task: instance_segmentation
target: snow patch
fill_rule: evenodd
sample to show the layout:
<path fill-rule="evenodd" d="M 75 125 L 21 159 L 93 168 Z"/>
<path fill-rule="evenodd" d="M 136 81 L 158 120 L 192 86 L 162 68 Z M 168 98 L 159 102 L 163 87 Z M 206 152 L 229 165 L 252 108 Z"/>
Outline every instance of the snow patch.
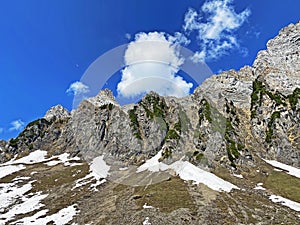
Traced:
<path fill-rule="evenodd" d="M 168 165 L 165 164 L 161 162 L 159 162 L 160 157 L 161 158 L 163 149 L 162 151 L 161 149 L 155 156 L 150 159 L 146 160 L 146 162 L 139 167 L 137 169 L 137 173 L 148 170 L 148 171 L 152 172 L 156 172 L 163 171 L 168 169 Z"/>
<path fill-rule="evenodd" d="M 22 177 L 18 176 L 11 181 L 19 181 L 22 180 L 20 181 L 25 180 L 29 180 L 32 178 L 30 177 Z"/>
<path fill-rule="evenodd" d="M 47 153 L 46 151 L 39 150 L 35 150 L 37 151 L 32 152 L 27 156 L 21 158 L 17 160 L 13 160 L 8 162 L 10 165 L 13 164 L 33 164 L 43 162 L 47 160 L 45 157 L 46 157 Z"/>
<path fill-rule="evenodd" d="M 268 198 L 273 201 L 271 202 L 277 203 L 281 203 L 281 204 L 290 208 L 293 210 L 298 211 L 300 211 L 300 203 L 290 200 L 280 196 L 272 195 Z"/>
<path fill-rule="evenodd" d="M 107 181 L 103 178 L 106 178 L 109 174 L 110 166 L 107 165 L 103 158 L 104 158 L 103 154 L 102 156 L 97 157 L 91 162 L 90 167 L 90 173 L 88 174 L 84 177 L 77 180 L 75 186 L 71 189 L 73 190 L 80 187 L 84 186 L 90 183 L 95 180 L 96 180 L 96 183 L 92 184 L 91 187 L 92 188 L 96 191 L 98 190 L 95 188 L 105 182 Z"/>
<path fill-rule="evenodd" d="M 148 209 L 153 208 L 153 206 L 147 205 L 147 204 L 146 202 L 143 206 L 144 209 Z"/>
<path fill-rule="evenodd" d="M 94 158 L 90 166 L 90 170 L 94 173 L 94 177 L 98 180 L 101 178 L 106 178 L 109 174 L 110 166 L 108 166 L 104 160 L 104 156 L 103 155 L 95 158 Z"/>
<path fill-rule="evenodd" d="M 91 183 L 94 177 L 92 173 L 87 174 L 85 177 L 84 177 L 77 180 L 76 181 L 75 186 L 71 189 L 73 190 L 80 187 L 87 185 L 89 183 Z"/>
<path fill-rule="evenodd" d="M 52 156 L 51 158 L 46 158 L 47 154 L 47 151 L 37 150 L 33 152 L 32 152 L 28 155 L 19 159 L 16 160 L 15 158 L 5 163 L 0 165 L 0 167 L 11 165 L 21 164 L 25 164 L 30 165 L 30 164 L 43 163 L 44 161 L 44 164 L 50 166 L 54 166 L 61 163 L 65 165 L 66 166 L 70 166 L 83 165 L 80 163 L 71 163 L 71 161 L 78 161 L 82 160 L 78 157 L 74 157 L 70 158 L 70 154 L 68 153 L 64 153 L 60 155 L 56 156 Z"/>
<path fill-rule="evenodd" d="M 6 166 L 0 166 L 0 179 L 7 176 L 19 171 L 24 169 L 27 168 L 23 165 L 10 165 Z"/>
<path fill-rule="evenodd" d="M 119 168 L 120 171 L 124 171 L 128 170 L 128 167 L 123 167 Z"/>
<path fill-rule="evenodd" d="M 153 157 L 145 162 L 144 164 L 137 168 L 137 173 L 147 170 L 154 172 L 164 171 L 169 169 L 174 170 L 179 177 L 184 180 L 194 181 L 194 184 L 197 184 L 201 183 L 206 185 L 210 188 L 217 191 L 224 191 L 228 192 L 233 189 L 239 189 L 238 187 L 222 179 L 211 173 L 201 169 L 190 163 L 186 161 L 179 160 L 169 165 L 159 162 L 160 157 L 161 159 L 162 149 Z"/>
<path fill-rule="evenodd" d="M 143 220 L 143 225 L 151 225 L 151 223 L 149 221 L 149 217 L 146 217 L 144 221 Z"/>
<path fill-rule="evenodd" d="M 243 177 L 243 175 L 239 174 L 233 174 L 233 176 L 237 177 L 242 179 Z"/>
<path fill-rule="evenodd" d="M 64 225 L 69 223 L 77 213 L 76 204 L 75 204 L 63 209 L 62 209 L 56 213 L 49 216 L 43 217 L 41 216 L 45 216 L 48 211 L 49 210 L 43 210 L 38 212 L 32 216 L 31 217 L 27 217 L 17 221 L 16 224 L 32 225 L 36 225 L 47 224 L 52 221 L 57 225 Z"/>
<path fill-rule="evenodd" d="M 266 190 L 263 186 L 262 188 L 263 183 L 258 183 L 254 189 L 255 190 Z"/>
<path fill-rule="evenodd" d="M 21 197 L 32 188 L 31 184 L 30 183 L 26 184 L 21 187 L 16 187 L 16 183 L 1 183 L 0 186 L 0 213 L 4 212 L 6 208 L 7 208 L 11 205 L 14 204 L 14 200 Z"/>
<path fill-rule="evenodd" d="M 274 160 L 263 160 L 274 167 L 276 167 L 283 170 L 288 171 L 288 175 L 289 174 L 298 178 L 300 178 L 300 169 L 290 166 Z"/>
<path fill-rule="evenodd" d="M 206 185 L 210 188 L 217 191 L 224 191 L 229 192 L 233 189 L 239 189 L 238 187 L 222 179 L 211 173 L 201 169 L 190 163 L 186 161 L 177 161 L 170 165 L 171 170 L 172 169 L 179 175 L 181 179 L 194 181 L 194 184 L 197 184 L 201 183 Z"/>
<path fill-rule="evenodd" d="M 47 194 L 41 194 L 41 192 L 33 193 L 29 195 L 24 195 L 32 189 L 32 181 L 20 187 L 17 187 L 17 182 L 11 183 L 0 184 L 0 224 L 4 224 L 14 218 L 18 215 L 28 213 L 38 209 L 44 206 L 40 201 L 47 197 Z"/>
<path fill-rule="evenodd" d="M 48 166 L 54 166 L 60 164 L 64 164 L 64 166 L 72 166 L 70 167 L 75 166 L 82 165 L 82 163 L 72 163 L 69 161 L 78 161 L 82 160 L 78 157 L 76 157 L 70 158 L 70 154 L 68 153 L 63 153 L 63 154 L 56 156 L 51 157 L 50 160 L 56 159 L 54 161 L 50 161 L 45 163 L 44 164 Z"/>

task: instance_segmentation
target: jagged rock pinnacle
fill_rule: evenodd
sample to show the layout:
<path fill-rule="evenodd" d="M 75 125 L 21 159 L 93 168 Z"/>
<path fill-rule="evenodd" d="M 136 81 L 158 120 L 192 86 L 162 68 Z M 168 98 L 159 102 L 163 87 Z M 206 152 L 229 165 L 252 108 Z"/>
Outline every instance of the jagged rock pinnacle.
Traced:
<path fill-rule="evenodd" d="M 112 104 L 114 105 L 118 105 L 120 104 L 116 101 L 114 96 L 113 95 L 112 91 L 108 89 L 103 89 L 105 90 L 101 90 L 95 97 L 93 97 L 86 99 L 89 102 L 98 107 L 100 107 L 104 105 Z"/>
<path fill-rule="evenodd" d="M 46 113 L 44 117 L 46 120 L 50 121 L 54 116 L 59 119 L 67 117 L 70 117 L 70 114 L 67 109 L 66 109 L 61 105 L 60 104 L 55 106 L 54 106 L 49 109 Z"/>

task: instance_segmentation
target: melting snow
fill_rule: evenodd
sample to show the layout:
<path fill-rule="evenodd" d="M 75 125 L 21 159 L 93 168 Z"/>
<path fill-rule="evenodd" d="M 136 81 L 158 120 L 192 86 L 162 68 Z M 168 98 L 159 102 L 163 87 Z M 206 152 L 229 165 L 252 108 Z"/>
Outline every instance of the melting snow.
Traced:
<path fill-rule="evenodd" d="M 96 191 L 97 191 L 96 187 L 105 182 L 107 181 L 103 178 L 106 178 L 109 174 L 110 166 L 107 165 L 103 158 L 105 157 L 103 156 L 99 156 L 94 159 L 90 165 L 90 173 L 86 175 L 86 176 L 82 178 L 77 180 L 75 185 L 76 186 L 72 188 L 75 189 L 85 185 L 92 182 L 95 178 L 96 182 L 96 183 L 91 185 L 91 189 L 92 188 Z"/>
<path fill-rule="evenodd" d="M 0 179 L 14 173 L 24 169 L 26 168 L 25 165 L 40 163 L 44 162 L 46 165 L 50 166 L 54 166 L 60 163 L 62 163 L 66 166 L 73 166 L 82 165 L 82 163 L 70 162 L 71 161 L 78 161 L 81 159 L 78 157 L 69 158 L 69 154 L 67 153 L 62 154 L 57 156 L 54 156 L 50 158 L 46 158 L 47 152 L 45 151 L 39 150 L 35 150 L 37 151 L 32 152 L 28 155 L 19 159 L 16 160 L 15 158 L 5 163 L 1 164 L 0 165 Z M 31 175 L 32 175 L 37 172 L 32 172 Z"/>
<path fill-rule="evenodd" d="M 143 225 L 151 225 L 151 223 L 149 221 L 149 217 L 146 217 L 144 221 L 143 220 Z"/>
<path fill-rule="evenodd" d="M 25 169 L 26 167 L 22 165 L 10 165 L 6 166 L 0 166 L 0 179 L 14 173 L 19 171 Z"/>
<path fill-rule="evenodd" d="M 119 168 L 120 171 L 124 171 L 128 170 L 128 167 L 123 167 Z"/>
<path fill-rule="evenodd" d="M 32 152 L 27 156 L 21 158 L 17 160 L 12 160 L 6 163 L 9 164 L 33 164 L 43 162 L 47 160 L 45 157 L 47 155 L 47 151 L 37 150 L 33 152 Z"/>
<path fill-rule="evenodd" d="M 32 187 L 31 183 L 34 181 L 32 181 L 20 187 L 17 186 L 17 182 L 13 183 L 8 183 L 0 184 L 0 212 L 2 213 L 0 216 L 0 223 L 5 223 L 11 220 L 17 215 L 21 214 L 25 214 L 33 211 L 42 207 L 44 205 L 40 201 L 48 196 L 45 194 L 41 194 L 40 192 L 36 193 L 32 193 L 29 195 L 24 195 L 29 191 L 30 191 Z"/>
<path fill-rule="evenodd" d="M 70 154 L 68 153 L 63 153 L 63 154 L 56 156 L 51 157 L 50 160 L 55 159 L 55 161 L 51 161 L 44 163 L 49 166 L 53 166 L 57 165 L 61 163 L 65 165 L 63 166 L 71 166 L 71 167 L 73 166 L 82 165 L 82 163 L 70 163 L 70 161 L 80 161 L 80 158 L 78 157 L 69 158 Z"/>
<path fill-rule="evenodd" d="M 263 186 L 262 188 L 263 183 L 258 183 L 254 189 L 257 190 L 266 190 Z"/>
<path fill-rule="evenodd" d="M 153 206 L 147 205 L 147 204 L 146 202 L 143 206 L 144 209 L 148 209 L 153 208 Z"/>
<path fill-rule="evenodd" d="M 28 181 L 28 183 L 20 185 L 22 182 L 30 179 L 30 177 L 21 177 L 19 176 L 12 180 L 12 183 L 0 183 L 0 224 L 4 224 L 15 218 L 18 215 L 24 214 L 38 210 L 45 205 L 40 202 L 49 195 L 43 194 L 40 192 L 30 193 L 33 181 Z M 50 158 L 46 158 L 48 152 L 40 150 L 36 151 L 32 152 L 27 156 L 17 159 L 15 158 L 3 164 L 0 164 L 0 179 L 16 172 L 26 169 L 26 165 L 29 165 L 43 162 L 47 165 L 52 166 L 62 163 L 66 166 L 74 166 L 82 163 L 74 163 L 70 161 L 80 161 L 79 157 L 68 158 L 69 154 L 65 153 L 58 156 L 54 156 Z M 24 218 L 16 222 L 16 224 L 46 224 L 52 221 L 57 225 L 68 224 L 76 213 L 75 205 L 73 205 L 61 210 L 55 214 L 49 216 L 45 216 L 48 211 L 47 209 L 38 212 L 30 217 Z M 103 167 L 106 169 L 104 171 L 107 175 L 107 167 Z M 30 175 L 37 173 L 36 171 L 30 173 Z M 97 163 L 100 160 L 95 159 Z"/>
<path fill-rule="evenodd" d="M 159 162 L 159 158 L 160 159 L 162 154 L 162 150 L 160 150 L 155 156 L 148 160 L 146 160 L 146 162 L 136 169 L 138 173 L 144 171 L 149 170 L 147 171 L 156 172 L 163 171 L 168 169 L 168 165 L 165 164 L 161 162 Z"/>
<path fill-rule="evenodd" d="M 243 177 L 243 175 L 239 174 L 233 174 L 233 176 L 237 177 L 242 179 Z"/>
<path fill-rule="evenodd" d="M 61 163 L 65 165 L 66 166 L 70 166 L 83 165 L 80 163 L 70 163 L 70 161 L 80 161 L 80 158 L 78 157 L 69 158 L 70 154 L 68 153 L 64 153 L 60 155 L 56 156 L 52 156 L 51 158 L 46 158 L 47 154 L 47 151 L 37 150 L 35 151 L 30 153 L 29 155 L 16 160 L 14 159 L 11 160 L 1 165 L 2 166 L 12 165 L 19 164 L 33 164 L 45 162 L 44 163 L 49 166 L 54 166 Z"/>
<path fill-rule="evenodd" d="M 16 187 L 16 183 L 3 183 L 1 184 L 0 185 L 0 212 L 4 212 L 7 207 L 9 207 L 9 205 L 13 204 L 14 200 L 19 197 L 21 197 L 27 192 L 30 190 L 31 190 L 31 184 L 26 184 L 21 187 Z"/>
<path fill-rule="evenodd" d="M 283 170 L 288 171 L 288 175 L 289 174 L 298 178 L 300 178 L 300 169 L 284 164 L 274 160 L 265 160 L 267 163 L 273 166 Z"/>
<path fill-rule="evenodd" d="M 238 187 L 222 179 L 211 173 L 201 169 L 190 163 L 189 162 L 180 160 L 175 162 L 170 165 L 167 165 L 158 161 L 161 157 L 162 150 L 152 158 L 146 161 L 144 164 L 137 168 L 137 173 L 147 170 L 154 172 L 164 171 L 170 169 L 174 170 L 178 174 L 181 179 L 194 181 L 194 184 L 202 183 L 206 185 L 212 189 L 218 191 L 224 191 L 229 192 L 232 188 L 239 189 Z"/>
<path fill-rule="evenodd" d="M 268 198 L 271 200 L 275 203 L 281 203 L 281 204 L 290 208 L 293 210 L 298 211 L 300 211 L 300 203 L 296 202 L 293 201 L 280 196 L 272 195 Z"/>
<path fill-rule="evenodd" d="M 170 165 L 170 168 L 174 170 L 180 177 L 181 179 L 186 180 L 190 180 L 194 181 L 194 184 L 197 184 L 202 183 L 206 185 L 212 189 L 218 191 L 224 191 L 228 192 L 232 189 L 239 189 L 238 187 L 222 179 L 211 173 L 201 169 L 190 163 L 186 161 L 178 161 Z"/>
<path fill-rule="evenodd" d="M 73 218 L 76 214 L 76 205 L 72 205 L 70 206 L 62 209 L 56 213 L 49 216 L 44 217 L 48 211 L 49 210 L 42 210 L 38 212 L 32 216 L 31 217 L 27 217 L 17 221 L 16 224 L 32 225 L 36 225 L 47 224 L 52 221 L 57 225 L 64 225 L 69 223 Z"/>
<path fill-rule="evenodd" d="M 22 177 L 18 176 L 11 181 L 27 180 L 30 180 L 32 178 L 30 177 Z"/>
<path fill-rule="evenodd" d="M 107 177 L 109 173 L 108 173 L 110 169 L 110 166 L 107 165 L 103 158 L 105 157 L 102 155 L 103 156 L 95 157 L 90 166 L 90 169 L 96 178 L 100 179 L 101 178 L 105 178 Z"/>

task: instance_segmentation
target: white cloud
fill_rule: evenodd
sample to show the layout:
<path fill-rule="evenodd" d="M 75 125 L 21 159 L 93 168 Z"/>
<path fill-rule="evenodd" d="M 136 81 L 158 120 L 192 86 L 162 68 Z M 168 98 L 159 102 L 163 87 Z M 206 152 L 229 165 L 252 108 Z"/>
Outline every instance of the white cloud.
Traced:
<path fill-rule="evenodd" d="M 176 74 L 185 60 L 179 56 L 178 47 L 179 42 L 185 43 L 189 42 L 184 36 L 178 33 L 173 36 L 167 35 L 162 32 L 152 32 L 148 33 L 139 33 L 135 35 L 135 41 L 133 41 L 129 44 L 124 56 L 124 60 L 126 65 L 122 72 L 122 77 L 121 81 L 118 85 L 117 89 L 119 97 L 132 98 L 150 91 L 154 91 L 162 95 L 169 95 L 181 97 L 188 94 L 192 84 L 184 81 L 182 77 L 176 75 Z"/>
<path fill-rule="evenodd" d="M 190 44 L 191 41 L 183 34 L 179 32 L 174 32 L 176 33 L 172 36 L 169 35 L 168 37 L 168 41 L 170 41 L 170 42 L 182 45 L 186 45 L 185 46 L 189 44 Z"/>
<path fill-rule="evenodd" d="M 23 121 L 19 119 L 19 120 L 12 121 L 11 123 L 12 127 L 9 128 L 9 131 L 19 131 L 24 127 L 24 123 Z"/>
<path fill-rule="evenodd" d="M 131 38 L 131 34 L 130 33 L 126 33 L 125 36 L 126 39 L 130 40 Z"/>
<path fill-rule="evenodd" d="M 195 61 L 200 61 L 204 59 L 216 59 L 228 53 L 231 49 L 238 48 L 239 45 L 235 31 L 242 26 L 251 13 L 249 9 L 246 9 L 240 13 L 236 13 L 232 5 L 233 0 L 216 0 L 212 1 L 206 1 L 202 6 L 198 13 L 195 9 L 189 9 L 185 15 L 183 29 L 189 36 L 192 32 L 196 32 L 198 42 L 201 49 L 200 51 L 195 53 L 194 58 Z"/>
<path fill-rule="evenodd" d="M 67 88 L 66 93 L 71 94 L 77 95 L 84 94 L 89 92 L 89 87 L 81 82 L 79 81 L 75 81 L 77 82 L 72 83 L 68 89 Z"/>

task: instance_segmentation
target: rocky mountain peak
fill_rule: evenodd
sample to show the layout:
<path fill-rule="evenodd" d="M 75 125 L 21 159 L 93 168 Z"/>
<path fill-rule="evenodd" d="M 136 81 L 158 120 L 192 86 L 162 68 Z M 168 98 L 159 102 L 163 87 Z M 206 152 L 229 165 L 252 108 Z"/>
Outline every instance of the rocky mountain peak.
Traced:
<path fill-rule="evenodd" d="M 259 52 L 254 62 L 253 66 L 256 72 L 256 76 L 265 75 L 271 73 L 284 73 L 288 76 L 295 77 L 300 77 L 300 64 L 299 59 L 300 55 L 299 51 L 300 45 L 300 21 L 295 24 L 291 24 L 281 30 L 277 36 L 267 42 L 267 49 Z"/>
<path fill-rule="evenodd" d="M 67 118 L 65 117 L 70 117 L 70 112 L 61 105 L 59 105 L 61 104 L 54 106 L 49 109 L 46 113 L 44 117 L 44 119 L 48 120 L 49 121 L 53 119 L 54 117 L 58 119 Z"/>
<path fill-rule="evenodd" d="M 101 90 L 95 97 L 92 97 L 85 100 L 87 101 L 98 107 L 99 107 L 110 104 L 117 105 L 119 105 L 119 103 L 118 103 L 113 95 L 112 91 L 108 89 L 103 89 L 105 90 Z"/>
<path fill-rule="evenodd" d="M 299 53 L 300 45 L 300 21 L 295 24 L 291 24 L 281 30 L 277 36 L 267 42 L 267 49 L 259 52 L 254 62 L 253 67 L 255 72 L 255 76 L 265 83 L 271 91 L 278 92 L 286 96 L 292 94 L 295 89 L 300 87 L 300 51 Z"/>

